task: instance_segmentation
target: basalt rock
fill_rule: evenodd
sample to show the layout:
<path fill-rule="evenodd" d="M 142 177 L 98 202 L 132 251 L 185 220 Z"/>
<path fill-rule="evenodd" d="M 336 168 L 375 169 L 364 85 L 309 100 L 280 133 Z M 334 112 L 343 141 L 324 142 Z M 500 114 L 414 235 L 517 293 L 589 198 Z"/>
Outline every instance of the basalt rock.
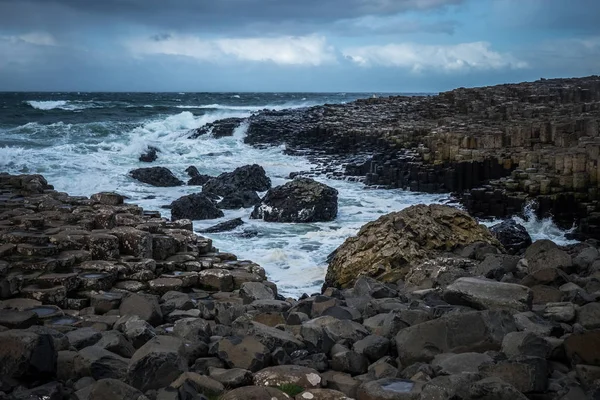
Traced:
<path fill-rule="evenodd" d="M 171 171 L 164 167 L 153 167 L 149 168 L 141 168 L 130 171 L 130 176 L 138 181 L 149 184 L 153 186 L 164 187 L 180 186 L 184 184 L 182 181 L 175 177 Z"/>
<path fill-rule="evenodd" d="M 299 178 L 278 187 L 269 190 L 263 199 L 260 205 L 257 205 L 251 215 L 251 218 L 258 219 L 262 219 L 268 222 L 300 222 L 298 223 L 329 221 L 333 220 L 337 216 L 338 204 L 338 194 L 337 190 L 328 186 L 308 178 Z"/>
<path fill-rule="evenodd" d="M 219 209 L 211 199 L 202 193 L 198 193 L 196 194 L 186 195 L 171 203 L 171 214 L 173 220 L 184 219 L 197 220 L 212 219 L 219 218 L 224 216 L 223 212 Z"/>
<path fill-rule="evenodd" d="M 513 219 L 509 219 L 490 227 L 490 231 L 500 242 L 509 253 L 516 254 L 525 249 L 532 244 L 532 239 L 525 227 L 517 223 Z"/>
<path fill-rule="evenodd" d="M 149 163 L 154 161 L 158 158 L 158 154 L 157 153 L 161 151 L 157 148 L 152 146 L 148 146 L 147 150 L 139 156 L 139 161 Z"/>
<path fill-rule="evenodd" d="M 232 186 L 240 190 L 263 191 L 270 189 L 271 185 L 271 181 L 266 175 L 265 170 L 260 166 L 256 164 L 236 168 L 234 171 L 227 173 L 223 173 L 207 182 L 203 187 L 203 191 L 213 193 L 222 196 L 228 194 L 229 189 L 227 189 L 228 186 Z"/>
<path fill-rule="evenodd" d="M 203 126 L 192 131 L 189 137 L 190 139 L 194 139 L 204 135 L 211 134 L 215 138 L 220 138 L 229 136 L 233 136 L 235 129 L 245 120 L 242 118 L 231 117 L 231 118 L 222 119 L 215 122 L 206 124 Z"/>
<path fill-rule="evenodd" d="M 348 287 L 360 276 L 371 276 L 383 281 L 392 282 L 405 277 L 412 267 L 424 261 L 429 260 L 449 252 L 455 251 L 477 242 L 484 242 L 498 248 L 503 248 L 486 228 L 478 224 L 474 219 L 464 212 L 452 207 L 439 205 L 416 205 L 384 216 L 362 227 L 357 236 L 348 239 L 336 251 L 327 270 L 326 283 L 330 286 Z"/>

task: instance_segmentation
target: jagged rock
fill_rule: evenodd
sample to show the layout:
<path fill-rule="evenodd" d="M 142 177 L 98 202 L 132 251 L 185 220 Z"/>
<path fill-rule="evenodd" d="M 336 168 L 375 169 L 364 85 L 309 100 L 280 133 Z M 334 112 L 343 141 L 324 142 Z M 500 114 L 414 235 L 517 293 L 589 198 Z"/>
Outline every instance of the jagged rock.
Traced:
<path fill-rule="evenodd" d="M 196 395 L 201 394 L 209 396 L 220 396 L 224 391 L 224 386 L 219 382 L 209 377 L 192 372 L 184 372 L 169 386 L 179 390 L 181 394 L 182 389 L 192 395 Z"/>
<path fill-rule="evenodd" d="M 91 328 L 80 328 L 66 333 L 67 338 L 72 346 L 79 350 L 85 347 L 91 346 L 100 340 L 102 336 L 100 332 Z"/>
<path fill-rule="evenodd" d="M 405 209 L 399 212 L 388 214 L 362 227 L 357 236 L 346 240 L 336 251 L 327 271 L 326 284 L 330 286 L 340 286 L 345 287 L 353 283 L 356 278 L 361 275 L 371 276 L 383 281 L 389 282 L 404 278 L 413 266 L 421 262 L 438 256 L 445 252 L 452 251 L 476 242 L 485 242 L 500 247 L 499 243 L 485 227 L 478 225 L 476 221 L 464 212 L 452 207 L 439 205 L 417 205 Z"/>
<path fill-rule="evenodd" d="M 161 151 L 157 148 L 153 146 L 148 146 L 147 150 L 139 156 L 139 161 L 141 162 L 145 162 L 149 163 L 155 161 L 158 157 L 157 153 Z"/>
<path fill-rule="evenodd" d="M 231 117 L 215 121 L 215 122 L 206 124 L 201 127 L 196 129 L 192 131 L 189 137 L 191 139 L 195 139 L 201 136 L 206 134 L 210 134 L 214 137 L 218 139 L 224 137 L 233 135 L 235 130 L 244 120 L 243 118 Z"/>
<path fill-rule="evenodd" d="M 514 284 L 498 282 L 491 280 L 467 277 L 458 279 L 444 290 L 443 297 L 449 304 L 465 305 L 480 310 L 484 309 L 503 310 L 526 311 L 531 310 L 533 296 L 532 291 L 525 286 Z"/>
<path fill-rule="evenodd" d="M 94 344 L 99 347 L 123 357 L 127 358 L 131 358 L 135 351 L 134 347 L 121 332 L 114 330 L 110 331 L 102 332 L 102 336 L 100 340 Z"/>
<path fill-rule="evenodd" d="M 149 341 L 143 346 L 135 352 L 129 363 L 127 374 L 128 380 L 133 387 L 143 391 L 160 388 L 169 385 L 183 373 L 187 371 L 187 361 L 184 357 L 184 344 L 180 339 L 166 336 L 157 336 Z"/>
<path fill-rule="evenodd" d="M 260 205 L 257 205 L 251 215 L 251 218 L 258 219 L 262 219 L 268 222 L 298 222 L 302 223 L 311 222 L 329 221 L 334 220 L 337 215 L 338 205 L 338 194 L 337 190 L 308 178 L 300 178 L 287 183 L 272 189 L 267 192 Z"/>
<path fill-rule="evenodd" d="M 388 354 L 390 342 L 387 338 L 381 336 L 375 335 L 370 335 L 358 341 L 354 342 L 353 346 L 353 350 L 360 354 L 364 354 L 369 360 L 369 361 L 374 362 Z"/>
<path fill-rule="evenodd" d="M 230 193 L 230 186 L 238 190 L 265 191 L 271 188 L 271 181 L 266 175 L 265 170 L 257 164 L 253 164 L 237 168 L 233 171 L 228 173 L 223 173 L 207 182 L 203 187 L 203 192 L 216 194 L 224 197 Z"/>
<path fill-rule="evenodd" d="M 532 239 L 525 227 L 517 223 L 513 219 L 509 219 L 490 227 L 490 231 L 500 242 L 509 253 L 516 254 L 525 249 L 532 244 Z"/>
<path fill-rule="evenodd" d="M 186 195 L 171 203 L 171 210 L 172 220 L 186 219 L 195 220 L 200 220 L 220 218 L 224 216 L 223 212 L 218 208 L 212 200 L 202 193 L 198 193 L 196 194 Z"/>
<path fill-rule="evenodd" d="M 149 184 L 153 186 L 164 187 L 180 186 L 184 184 L 182 181 L 175 177 L 171 171 L 164 167 L 152 167 L 148 168 L 143 168 L 135 169 L 129 172 L 129 175 L 133 178 L 141 182 Z"/>
<path fill-rule="evenodd" d="M 244 224 L 241 218 L 235 218 L 237 219 L 230 220 L 210 227 L 197 232 L 201 233 L 216 233 L 230 231 Z"/>
<path fill-rule="evenodd" d="M 249 371 L 245 369 L 237 368 L 226 369 L 211 367 L 209 367 L 209 373 L 210 377 L 218 381 L 228 388 L 235 388 L 243 386 L 248 386 L 252 384 L 253 378 L 253 374 Z"/>

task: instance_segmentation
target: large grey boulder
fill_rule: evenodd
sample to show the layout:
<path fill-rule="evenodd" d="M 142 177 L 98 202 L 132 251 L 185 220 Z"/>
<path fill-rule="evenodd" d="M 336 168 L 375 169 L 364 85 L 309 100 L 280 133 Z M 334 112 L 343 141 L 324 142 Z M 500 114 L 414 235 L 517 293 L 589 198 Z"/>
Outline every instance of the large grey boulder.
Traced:
<path fill-rule="evenodd" d="M 531 309 L 533 297 L 533 292 L 528 288 L 524 286 L 516 284 L 498 282 L 493 280 L 478 278 L 464 277 L 458 279 L 446 288 L 443 294 L 444 300 L 451 304 L 460 305 L 464 305 L 481 310 L 485 309 L 504 310 L 527 311 Z"/>
<path fill-rule="evenodd" d="M 436 355 L 443 353 L 482 352 L 489 350 L 499 350 L 505 335 L 516 330 L 516 326 L 511 313 L 504 311 L 487 311 L 479 311 L 447 314 L 437 319 L 411 326 L 400 331 L 395 338 L 399 361 L 404 365 L 410 365 L 418 361 L 430 362 Z"/>
<path fill-rule="evenodd" d="M 188 369 L 187 362 L 184 356 L 185 351 L 183 342 L 178 338 L 167 336 L 157 336 L 149 341 L 143 346 L 135 352 L 129 363 L 127 374 L 129 383 L 134 387 L 144 392 L 148 390 L 161 388 L 169 385 Z"/>
<path fill-rule="evenodd" d="M 218 208 L 213 200 L 201 192 L 194 194 L 183 196 L 171 203 L 171 218 L 173 221 L 181 219 L 200 220 L 213 219 L 223 217 L 224 215 L 223 211 Z"/>

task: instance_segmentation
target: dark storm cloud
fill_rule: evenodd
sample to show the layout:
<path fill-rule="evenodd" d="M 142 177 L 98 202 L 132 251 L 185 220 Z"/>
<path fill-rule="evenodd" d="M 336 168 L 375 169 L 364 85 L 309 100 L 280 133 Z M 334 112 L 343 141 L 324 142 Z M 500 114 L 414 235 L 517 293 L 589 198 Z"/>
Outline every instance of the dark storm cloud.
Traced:
<path fill-rule="evenodd" d="M 432 11 L 442 9 L 449 6 L 462 4 L 465 0 L 267 0 L 90 0 L 0 0 L 0 26 L 18 28 L 42 28 L 48 30 L 66 30 L 88 24 L 133 23 L 145 26 L 167 29 L 177 29 L 207 31 L 223 28 L 230 30 L 244 30 L 248 27 L 259 27 L 276 33 L 289 28 L 299 31 L 307 29 L 306 24 L 310 26 L 369 15 L 384 16 L 411 11 Z"/>

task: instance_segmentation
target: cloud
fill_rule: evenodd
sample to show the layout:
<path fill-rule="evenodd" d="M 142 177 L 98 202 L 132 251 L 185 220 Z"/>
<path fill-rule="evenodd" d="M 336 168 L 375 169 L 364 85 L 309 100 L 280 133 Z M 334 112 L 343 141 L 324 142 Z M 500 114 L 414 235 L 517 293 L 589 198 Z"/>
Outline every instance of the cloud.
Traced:
<path fill-rule="evenodd" d="M 242 38 L 204 39 L 196 36 L 186 35 L 163 34 L 154 36 L 149 39 L 136 39 L 128 41 L 126 45 L 132 53 L 139 56 L 157 54 L 190 57 L 205 62 L 220 62 L 230 60 L 236 60 L 258 62 L 269 62 L 281 65 L 296 65 L 317 66 L 335 62 L 336 58 L 332 47 L 328 45 L 324 37 L 316 36 L 308 36 L 298 37 L 288 36 L 272 38 Z"/>
<path fill-rule="evenodd" d="M 424 45 L 408 43 L 355 47 L 345 49 L 341 52 L 346 58 L 362 67 L 375 66 L 397 67 L 408 69 L 414 72 L 421 72 L 427 70 L 454 72 L 469 70 L 490 70 L 511 68 L 516 69 L 526 68 L 528 63 L 518 60 L 511 55 L 497 52 L 492 50 L 490 44 L 486 42 L 473 42 L 453 45 Z"/>
<path fill-rule="evenodd" d="M 88 28 L 92 26 L 123 25 L 132 24 L 149 27 L 190 32 L 208 32 L 225 27 L 231 32 L 246 32 L 249 27 L 258 25 L 262 27 L 261 35 L 293 33 L 286 29 L 286 22 L 297 28 L 303 25 L 315 25 L 325 26 L 336 21 L 367 16 L 386 16 L 409 12 L 428 12 L 462 4 L 468 0 L 305 0 L 301 1 L 285 0 L 174 0 L 104 0 L 100 1 L 78 0 L 0 0 L 0 25 L 7 29 L 39 29 L 53 31 L 66 31 L 76 28 Z"/>

